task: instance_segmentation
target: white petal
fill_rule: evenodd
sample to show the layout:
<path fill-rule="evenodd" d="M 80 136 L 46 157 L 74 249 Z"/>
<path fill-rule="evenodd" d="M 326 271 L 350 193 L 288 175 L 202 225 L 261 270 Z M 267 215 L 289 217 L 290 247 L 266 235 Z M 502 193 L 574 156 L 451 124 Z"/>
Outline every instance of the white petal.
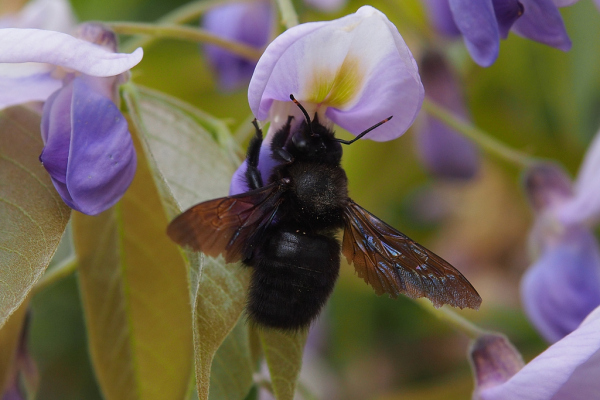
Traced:
<path fill-rule="evenodd" d="M 588 316 L 578 329 L 550 347 L 530 362 L 520 371 L 504 384 L 491 388 L 483 390 L 479 396 L 484 400 L 510 400 L 514 399 L 527 400 L 589 400 L 595 398 L 600 391 L 600 337 L 600 306 Z"/>
<path fill-rule="evenodd" d="M 7 63 L 39 62 L 53 64 L 94 76 L 112 76 L 117 75 L 130 69 L 141 61 L 144 51 L 140 48 L 129 54 L 110 52 L 97 45 L 84 41 L 62 33 L 33 29 L 24 29 L 8 28 L 0 30 L 0 62 Z"/>
<path fill-rule="evenodd" d="M 576 180 L 574 186 L 574 196 L 570 201 L 562 206 L 559 211 L 559 217 L 565 224 L 580 223 L 584 222 L 590 225 L 600 221 L 600 131 L 591 143 L 581 166 Z"/>
<path fill-rule="evenodd" d="M 75 25 L 75 17 L 67 0 L 34 0 L 29 2 L 18 14 L 5 17 L 0 19 L 0 28 L 31 28 L 40 29 L 63 32 L 69 32 Z"/>
<path fill-rule="evenodd" d="M 51 77 L 49 72 L 44 74 L 38 74 L 17 78 L 7 78 L 0 75 L 0 109 L 15 105 L 33 101 L 44 101 L 54 92 L 62 86 L 62 82 Z"/>

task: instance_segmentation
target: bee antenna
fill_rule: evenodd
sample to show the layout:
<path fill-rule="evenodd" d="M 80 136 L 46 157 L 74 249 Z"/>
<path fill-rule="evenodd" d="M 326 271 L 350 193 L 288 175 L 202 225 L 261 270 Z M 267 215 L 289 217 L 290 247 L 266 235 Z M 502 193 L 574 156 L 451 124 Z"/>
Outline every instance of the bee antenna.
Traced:
<path fill-rule="evenodd" d="M 312 123 L 310 118 L 309 115 L 304 107 L 297 101 L 293 95 L 294 94 L 290 94 L 290 99 L 297 105 L 304 115 L 307 123 L 311 131 L 311 135 L 314 136 L 316 136 L 315 135 L 312 129 Z"/>
<path fill-rule="evenodd" d="M 359 139 L 363 137 L 368 133 L 385 123 L 392 119 L 394 117 L 392 116 L 389 117 L 379 122 L 362 132 L 353 139 L 349 141 L 344 140 L 342 139 L 336 138 L 334 139 L 342 144 L 344 144 L 348 145 L 353 143 Z"/>

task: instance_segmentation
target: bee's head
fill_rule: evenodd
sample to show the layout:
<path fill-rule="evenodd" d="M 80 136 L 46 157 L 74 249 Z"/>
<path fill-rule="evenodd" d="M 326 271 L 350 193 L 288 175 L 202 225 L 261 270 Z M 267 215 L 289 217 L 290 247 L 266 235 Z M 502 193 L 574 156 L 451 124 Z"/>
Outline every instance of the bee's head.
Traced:
<path fill-rule="evenodd" d="M 317 112 L 312 121 L 304 107 L 290 93 L 290 98 L 299 108 L 305 116 L 305 120 L 300 126 L 298 130 L 292 135 L 292 141 L 297 148 L 302 152 L 317 155 L 333 152 L 337 156 L 338 152 L 341 159 L 341 144 L 349 145 L 353 143 L 378 127 L 392 119 L 393 115 L 379 122 L 360 133 L 352 140 L 335 139 L 334 132 L 319 122 Z"/>
<path fill-rule="evenodd" d="M 334 132 L 322 124 L 321 125 L 317 112 L 312 120 L 302 105 L 290 94 L 291 99 L 300 109 L 304 115 L 305 119 L 292 134 L 291 140 L 295 148 L 301 153 L 312 158 L 317 157 L 321 157 L 328 155 L 341 158 L 341 146 L 334 137 Z"/>

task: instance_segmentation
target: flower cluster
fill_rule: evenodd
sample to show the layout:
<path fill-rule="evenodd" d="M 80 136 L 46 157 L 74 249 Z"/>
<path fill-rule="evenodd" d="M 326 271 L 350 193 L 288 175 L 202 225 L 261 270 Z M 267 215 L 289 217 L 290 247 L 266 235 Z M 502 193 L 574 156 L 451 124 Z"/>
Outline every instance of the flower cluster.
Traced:
<path fill-rule="evenodd" d="M 116 36 L 101 25 L 88 23 L 80 26 L 75 37 L 59 32 L 47 30 L 18 28 L 4 28 L 0 30 L 0 63 L 10 63 L 0 65 L 0 108 L 35 101 L 44 101 L 41 131 L 45 145 L 40 160 L 50 175 L 55 187 L 65 202 L 72 208 L 86 214 L 97 214 L 109 208 L 119 200 L 132 181 L 136 166 L 136 158 L 126 121 L 118 108 L 118 86 L 127 80 L 128 70 L 140 62 L 143 53 L 141 48 L 130 54 L 116 53 Z M 47 1 L 33 6 L 46 6 Z"/>
<path fill-rule="evenodd" d="M 566 31 L 563 20 L 558 7 L 570 5 L 577 1 L 543 0 L 483 0 L 479 1 L 459 0 L 426 0 L 432 21 L 440 32 L 449 36 L 462 36 L 466 46 L 474 61 L 480 65 L 486 67 L 494 63 L 498 56 L 500 39 L 506 39 L 510 30 L 524 37 L 556 48 L 565 51 L 570 50 L 571 42 Z"/>

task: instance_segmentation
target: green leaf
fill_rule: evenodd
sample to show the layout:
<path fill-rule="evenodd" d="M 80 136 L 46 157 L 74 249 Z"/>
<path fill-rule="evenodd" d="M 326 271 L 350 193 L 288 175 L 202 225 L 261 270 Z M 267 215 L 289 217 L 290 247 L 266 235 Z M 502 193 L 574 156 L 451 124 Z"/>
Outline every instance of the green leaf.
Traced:
<path fill-rule="evenodd" d="M 234 328 L 229 334 L 214 356 L 211 372 L 209 400 L 216 400 L 234 399 L 238 400 L 245 399 L 249 392 L 253 384 L 253 376 L 254 372 L 257 368 L 257 363 L 253 363 L 250 347 L 249 326 L 244 318 L 240 318 Z"/>
<path fill-rule="evenodd" d="M 70 210 L 64 203 L 54 188 L 49 175 L 42 166 L 38 158 L 43 148 L 43 144 L 40 133 L 40 116 L 26 108 L 14 107 L 0 111 L 0 220 L 2 224 L 0 231 L 0 327 L 2 327 L 10 315 L 20 306 L 35 283 L 46 269 L 55 252 L 70 216 Z"/>
<path fill-rule="evenodd" d="M 168 214 L 173 216 L 199 202 L 227 195 L 230 179 L 239 161 L 227 147 L 219 146 L 215 137 L 204 128 L 206 120 L 201 112 L 188 105 L 182 108 L 181 102 L 166 95 L 129 85 L 125 88 L 124 97 L 136 130 L 144 142 L 146 150 L 153 162 L 153 172 Z M 250 270 L 237 264 L 225 264 L 222 258 L 217 259 L 205 258 L 202 254 L 188 252 L 190 289 L 190 295 L 193 306 L 193 324 L 196 370 L 196 380 L 199 398 L 205 400 L 209 398 L 209 386 L 211 379 L 211 368 L 216 352 L 238 321 L 244 309 Z M 243 366 L 252 365 L 250 360 L 249 340 L 235 332 L 219 357 Z M 222 388 L 223 398 L 238 399 L 247 380 L 245 375 L 236 378 L 238 385 L 230 385 Z M 213 378 L 217 382 L 225 381 L 227 370 L 218 367 Z M 224 139 L 226 133 L 220 131 L 219 143 L 230 142 Z"/>
<path fill-rule="evenodd" d="M 0 330 L 0 395 L 3 393 L 10 377 L 13 372 L 13 366 L 15 359 L 17 348 L 19 344 L 28 307 L 28 301 L 24 301 L 21 305 L 8 319 L 5 324 Z"/>
<path fill-rule="evenodd" d="M 93 365 L 101 388 L 106 399 L 186 399 L 192 374 L 193 348 L 186 266 L 181 253 L 165 234 L 167 219 L 145 157 L 134 137 L 138 156 L 138 167 L 133 183 L 119 204 L 95 218 L 75 213 L 73 224 L 75 248 L 79 258 L 79 273 L 82 301 L 85 313 Z"/>
<path fill-rule="evenodd" d="M 293 400 L 297 381 L 300 373 L 302 363 L 303 351 L 306 341 L 308 330 L 292 333 L 287 333 L 270 329 L 264 329 L 259 332 L 263 350 L 269 369 L 273 391 L 277 400 Z"/>

